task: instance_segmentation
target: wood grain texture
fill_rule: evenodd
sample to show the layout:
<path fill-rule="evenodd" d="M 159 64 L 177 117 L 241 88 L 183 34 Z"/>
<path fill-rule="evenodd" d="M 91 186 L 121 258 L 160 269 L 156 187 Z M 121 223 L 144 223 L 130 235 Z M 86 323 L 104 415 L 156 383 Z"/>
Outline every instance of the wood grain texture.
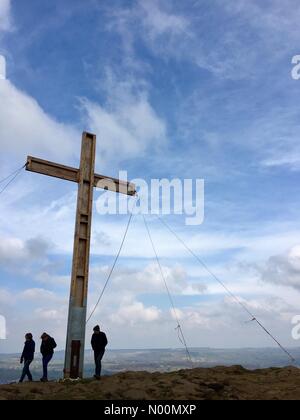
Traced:
<path fill-rule="evenodd" d="M 27 161 L 26 170 L 32 172 L 38 173 L 44 175 L 60 179 L 78 183 L 79 181 L 79 169 L 45 160 L 30 156 L 28 156 Z M 135 196 L 136 190 L 135 185 L 132 183 L 120 180 L 116 178 L 106 176 L 99 174 L 94 174 L 93 186 L 96 187 L 131 196 Z"/>

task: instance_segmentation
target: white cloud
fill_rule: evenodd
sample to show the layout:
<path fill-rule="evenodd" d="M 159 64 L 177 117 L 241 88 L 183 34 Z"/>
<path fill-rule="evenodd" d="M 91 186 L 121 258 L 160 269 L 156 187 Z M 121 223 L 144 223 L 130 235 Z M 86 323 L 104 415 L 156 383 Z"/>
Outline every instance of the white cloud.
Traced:
<path fill-rule="evenodd" d="M 205 259 L 224 251 L 232 251 L 236 261 L 247 261 L 251 262 L 266 259 L 277 253 L 281 253 L 298 242 L 300 228 L 293 223 L 272 223 L 257 227 L 256 222 L 253 226 L 249 225 L 246 230 L 243 226 L 235 232 L 227 230 L 224 226 L 213 231 L 202 228 L 196 231 L 187 227 L 179 220 L 175 228 L 179 236 L 198 254 Z M 2 258 L 8 260 L 7 252 L 5 244 L 6 240 L 13 240 L 14 244 L 7 242 L 10 248 L 14 245 L 15 253 L 23 247 L 25 242 L 32 236 L 32 226 L 34 226 L 35 237 L 51 242 L 51 251 L 71 255 L 73 244 L 76 198 L 76 190 L 54 201 L 50 202 L 48 206 L 42 205 L 37 202 L 30 206 L 30 211 L 26 210 L 20 215 L 20 206 L 22 202 L 15 201 L 7 204 L 7 201 L 0 201 L 0 208 L 3 219 L 10 220 L 9 226 L 1 226 L 0 235 L 3 239 L 2 251 Z M 93 220 L 93 231 L 96 235 L 92 243 L 92 255 L 114 256 L 118 250 L 128 217 L 118 216 L 100 217 L 95 210 Z M 153 258 L 153 252 L 142 219 L 136 216 L 131 225 L 121 257 L 142 258 Z M 150 227 L 160 258 L 188 258 L 189 255 L 182 246 L 160 223 L 155 221 Z M 105 241 L 97 240 L 99 230 Z"/>
<path fill-rule="evenodd" d="M 158 152 L 165 146 L 167 137 L 165 123 L 157 114 L 150 104 L 146 87 L 137 87 L 137 83 L 129 78 L 122 81 L 116 79 L 111 75 L 106 78 L 106 95 L 108 99 L 104 106 L 81 97 L 82 127 L 88 127 L 88 131 L 94 132 L 98 136 L 97 153 L 97 164 L 103 169 L 127 160 L 143 156 L 150 147 L 152 155 Z M 49 160 L 55 159 L 65 164 L 79 162 L 81 133 L 74 126 L 57 121 L 43 110 L 34 98 L 16 88 L 13 84 L 6 80 L 0 80 L 0 140 L 2 154 L 9 153 L 25 161 L 27 155 L 33 155 Z"/>
<path fill-rule="evenodd" d="M 147 265 L 141 270 L 125 268 L 116 269 L 110 283 L 110 292 L 115 302 L 126 301 L 126 296 L 130 299 L 139 295 L 148 293 L 161 294 L 165 295 L 166 291 L 165 286 L 156 262 Z M 162 267 L 167 284 L 171 293 L 175 295 L 195 296 L 204 294 L 207 288 L 203 282 L 190 281 L 187 273 L 180 264 L 175 264 L 173 267 L 164 265 Z M 94 290 L 101 288 L 110 270 L 110 267 L 100 266 L 91 266 L 91 284 Z M 123 288 L 126 289 L 126 293 L 120 295 L 119 291 Z"/>
<path fill-rule="evenodd" d="M 16 190 L 10 189 L 12 196 L 7 195 L 5 200 L 0 201 L 0 206 L 2 215 L 10 220 L 9 224 L 0 226 L 0 236 L 2 240 L 0 247 L 0 261 L 3 265 L 8 264 L 13 267 L 14 259 L 27 264 L 28 262 L 43 260 L 43 256 L 40 252 L 44 252 L 44 261 L 48 264 L 47 257 L 48 252 L 63 252 L 71 253 L 73 245 L 76 199 L 76 192 L 73 192 L 43 205 L 39 202 L 38 195 L 38 186 L 34 191 L 35 201 L 30 201 L 29 197 L 33 193 L 18 197 L 19 191 L 23 192 L 26 188 L 27 181 L 25 177 L 20 180 L 21 182 Z M 57 193 L 57 188 L 54 184 L 55 196 Z M 44 191 L 43 177 L 41 190 Z M 35 237 L 31 238 L 34 233 Z M 34 179 L 39 178 L 34 176 Z"/>
<path fill-rule="evenodd" d="M 106 91 L 107 103 L 103 105 L 96 102 L 92 102 L 85 98 L 81 98 L 82 112 L 82 125 L 97 134 L 99 138 L 97 150 L 98 162 L 102 169 L 109 166 L 113 163 L 117 164 L 127 159 L 141 157 L 150 146 L 153 153 L 162 147 L 166 140 L 166 129 L 164 121 L 158 116 L 150 103 L 145 86 L 140 86 L 143 82 L 128 78 L 122 81 L 116 80 L 111 75 L 106 84 Z M 47 114 L 33 97 L 17 89 L 9 80 L 0 82 L 0 136 L 1 150 L 3 154 L 8 153 L 25 160 L 27 155 L 34 155 L 51 160 L 57 160 L 67 164 L 70 160 L 78 162 L 79 158 L 81 133 L 75 126 L 57 121 L 53 116 Z M 7 0 L 0 0 L 0 29 L 10 29 L 10 10 L 11 2 Z M 175 20 L 169 22 L 168 26 L 175 22 Z M 158 14 L 157 19 L 161 19 Z"/>
<path fill-rule="evenodd" d="M 149 70 L 144 62 L 140 61 L 136 52 L 136 39 L 142 40 L 151 51 L 163 59 L 167 59 L 170 57 L 186 57 L 189 52 L 184 50 L 187 45 L 187 42 L 191 42 L 192 34 L 190 31 L 190 23 L 189 19 L 174 11 L 172 5 L 156 0 L 149 2 L 138 0 L 132 6 L 119 8 L 108 12 L 109 18 L 109 23 L 107 27 L 109 30 L 118 32 L 120 34 L 126 59 L 124 63 L 136 71 Z"/>
<path fill-rule="evenodd" d="M 150 2 L 140 1 L 138 3 L 142 17 L 144 26 L 149 37 L 153 40 L 160 37 L 162 35 L 181 35 L 187 32 L 189 27 L 189 22 L 185 17 L 163 10 L 160 6 L 160 2 L 156 0 Z"/>
<path fill-rule="evenodd" d="M 99 133 L 99 139 L 97 147 L 97 164 L 102 167 L 106 167 L 110 164 L 117 164 L 128 159 L 141 158 L 145 155 L 145 152 L 151 148 L 151 154 L 157 152 L 165 146 L 167 137 L 165 123 L 157 114 L 151 105 L 148 97 L 147 90 L 142 87 L 137 87 L 138 83 L 130 78 L 123 80 L 116 80 L 109 70 L 105 82 L 105 90 L 108 100 L 103 106 L 98 103 L 92 102 L 87 99 L 81 99 L 82 110 L 86 124 L 92 132 Z"/>
<path fill-rule="evenodd" d="M 10 13 L 11 9 L 11 0 L 0 0 L 0 31 L 7 31 L 11 29 L 11 17 Z"/>
<path fill-rule="evenodd" d="M 173 11 L 172 5 L 168 3 L 157 0 L 147 1 L 137 0 L 131 5 L 126 7 L 114 8 L 109 7 L 107 10 L 108 21 L 106 28 L 110 31 L 119 33 L 121 38 L 123 57 L 121 57 L 122 62 L 128 69 L 132 70 L 137 74 L 146 71 L 151 71 L 151 68 L 145 60 L 141 60 L 136 52 L 136 40 L 141 40 L 145 42 L 147 46 L 152 49 L 155 54 L 161 54 L 162 58 L 176 55 L 181 49 L 182 42 L 190 37 L 189 30 L 190 23 L 187 18 Z M 162 51 L 168 54 L 164 57 Z"/>
<path fill-rule="evenodd" d="M 109 287 L 89 326 L 98 323 L 108 335 L 111 348 L 172 347 L 180 346 L 175 328 L 176 324 L 172 312 L 168 309 L 162 309 L 154 302 L 145 304 L 138 299 L 139 290 L 134 291 L 129 287 L 131 283 L 135 283 L 136 279 L 132 277 Z M 176 309 L 189 346 L 244 347 L 253 346 L 269 346 L 273 344 L 269 337 L 262 332 L 255 323 L 245 323 L 250 321 L 249 317 L 231 298 L 211 296 L 210 301 L 204 300 Z M 0 291 L 0 302 L 2 295 L 1 314 L 6 317 L 8 326 L 8 340 L 3 343 L 3 349 L 15 349 L 20 337 L 16 337 L 16 331 L 25 332 L 30 330 L 38 337 L 44 329 L 56 337 L 60 349 L 64 347 L 67 316 L 67 305 L 68 291 L 64 295 L 45 289 L 26 289 L 14 296 L 14 305 L 9 304 L 9 300 L 12 295 L 8 290 Z M 271 290 L 269 296 L 260 296 L 244 299 L 240 298 L 259 319 L 285 344 L 293 345 L 290 334 L 292 317 L 297 313 L 297 297 L 290 299 L 287 294 L 281 296 L 272 296 Z M 102 285 L 102 278 L 92 279 L 89 297 L 89 312 L 99 294 L 95 287 L 96 279 L 100 289 Z M 87 345 L 89 346 L 89 334 L 87 334 Z M 31 305 L 28 311 L 27 301 Z"/>
<path fill-rule="evenodd" d="M 14 238 L 2 238 L 0 244 L 0 255 L 1 261 L 2 263 L 6 263 L 11 260 L 14 261 L 19 258 L 24 258 L 26 253 L 25 252 L 25 248 L 24 244 L 20 239 Z"/>
<path fill-rule="evenodd" d="M 8 268 L 12 269 L 21 270 L 29 266 L 35 262 L 40 261 L 45 259 L 49 248 L 49 244 L 43 239 L 38 237 L 30 239 L 24 241 L 18 238 L 14 237 L 1 237 L 0 246 L 0 263 L 3 268 Z"/>
<path fill-rule="evenodd" d="M 255 123 L 248 128 L 248 141 L 249 147 L 261 156 L 261 165 L 268 167 L 284 166 L 293 170 L 299 170 L 300 164 L 300 154 L 299 141 L 300 127 L 298 119 L 298 109 L 293 105 L 288 108 L 284 107 L 274 107 L 262 117 L 256 119 Z"/>
<path fill-rule="evenodd" d="M 37 288 L 33 288 L 31 289 L 27 289 L 22 292 L 19 294 L 19 298 L 26 301 L 36 302 L 40 305 L 42 301 L 46 302 L 47 303 L 52 302 L 61 303 L 61 298 L 58 298 L 54 292 L 44 289 Z"/>
<path fill-rule="evenodd" d="M 257 113 L 257 103 L 254 95 L 246 104 L 240 94 L 233 93 L 234 98 L 228 94 L 227 89 L 220 90 L 215 94 L 204 94 L 202 88 L 196 90 L 181 102 L 178 121 L 178 129 L 180 136 L 185 142 L 188 151 L 192 140 L 194 142 L 201 140 L 204 151 L 201 165 L 207 176 L 212 176 L 216 179 L 221 173 L 224 180 L 225 173 L 232 178 L 245 173 L 245 169 L 250 171 L 259 165 L 264 169 L 275 167 L 283 167 L 299 171 L 300 163 L 300 153 L 299 140 L 300 130 L 297 101 L 282 105 L 280 101 L 267 103 L 263 113 Z M 246 168 L 232 163 L 231 156 L 226 151 L 234 146 L 236 153 L 245 153 L 250 154 L 249 164 Z M 284 83 L 289 81 L 283 76 L 279 80 L 277 74 L 276 81 L 277 85 L 276 89 L 286 93 L 286 100 L 290 95 L 290 87 Z M 243 124 L 236 124 L 235 115 L 239 113 L 252 116 L 244 120 Z M 214 119 L 216 107 L 219 109 L 220 120 L 216 125 Z M 212 131 L 203 128 L 207 125 L 215 127 Z M 191 160 L 193 157 L 191 149 Z M 183 166 L 182 170 L 186 170 Z"/>
<path fill-rule="evenodd" d="M 5 81 L 0 81 L 0 102 L 1 106 L 0 119 L 0 134 L 1 150 L 2 154 L 9 153 L 22 157 L 25 162 L 27 155 L 36 155 L 48 159 L 53 158 L 60 159 L 73 157 L 79 155 L 80 133 L 72 127 L 56 121 L 44 112 L 37 102 L 31 97 L 25 93 L 20 91 L 7 80 Z"/>
<path fill-rule="evenodd" d="M 198 347 L 209 346 L 222 348 L 231 347 L 263 347 L 276 346 L 270 338 L 257 324 L 251 321 L 249 316 L 231 299 L 226 297 L 209 301 L 202 301 L 197 304 L 177 309 L 177 313 L 189 347 L 190 346 Z M 99 314 L 95 315 L 95 320 L 101 320 L 102 328 L 108 331 L 114 346 L 119 344 L 131 349 L 134 342 L 136 348 L 145 347 L 162 347 L 181 346 L 175 330 L 176 322 L 171 311 L 167 310 L 160 310 L 159 316 L 157 310 L 145 312 L 145 306 L 134 301 L 130 304 L 124 304 L 116 311 L 111 308 L 107 313 L 107 303 Z M 249 299 L 247 304 L 261 322 L 282 342 L 291 346 L 295 345 L 291 337 L 291 319 L 297 312 L 297 307 L 290 304 L 282 298 L 269 296 Z"/>
<path fill-rule="evenodd" d="M 298 35 L 299 8 L 296 0 L 289 0 L 288 4 L 275 0 L 272 4 L 266 5 L 259 1 L 230 0 L 226 2 L 217 0 L 215 6 L 219 13 L 211 13 L 202 2 L 194 2 L 185 12 L 173 2 L 168 3 L 156 0 L 151 2 L 137 1 L 133 7 L 116 9 L 112 14 L 109 28 L 119 32 L 124 44 L 130 45 L 129 53 L 132 61 L 135 55 L 135 39 L 142 40 L 152 53 L 158 56 L 163 60 L 174 59 L 193 64 L 212 73 L 219 78 L 238 80 L 248 78 L 253 79 L 261 68 L 258 63 L 264 60 L 266 66 L 268 66 L 286 53 L 286 48 L 297 47 Z M 221 35 L 217 36 L 216 26 L 222 31 Z M 259 43 L 259 48 L 253 48 L 253 42 Z M 223 16 L 223 20 L 218 19 L 219 14 Z"/>
<path fill-rule="evenodd" d="M 258 30 L 261 36 L 272 33 L 273 37 L 269 37 L 264 41 L 268 44 L 272 44 L 275 48 L 276 43 L 285 44 L 286 46 L 291 45 L 292 42 L 298 42 L 298 24 L 300 15 L 299 4 L 297 0 L 288 0 L 284 2 L 278 0 L 274 0 L 267 6 L 258 0 L 250 2 L 246 0 L 229 0 L 226 2 L 219 1 L 224 9 L 236 19 L 242 20 Z M 278 53 L 279 45 L 273 51 L 275 55 Z"/>
<path fill-rule="evenodd" d="M 5 80 L 6 78 L 6 60 L 4 56 L 0 55 L 0 80 Z"/>
<path fill-rule="evenodd" d="M 141 302 L 134 302 L 129 305 L 125 305 L 120 307 L 118 311 L 110 316 L 112 322 L 118 325 L 122 325 L 133 326 L 137 323 L 143 324 L 146 323 L 156 321 L 159 319 L 161 312 L 159 309 L 153 306 L 149 307 L 145 307 Z"/>
<path fill-rule="evenodd" d="M 14 296 L 9 290 L 5 289 L 0 289 L 0 302 L 1 306 L 8 305 L 9 305 L 15 302 Z"/>
<path fill-rule="evenodd" d="M 0 246 L 0 262 L 5 268 L 26 265 L 26 261 L 42 260 L 42 268 L 36 273 L 30 272 L 32 279 L 52 288 L 64 287 L 65 299 L 52 290 L 30 289 L 15 295 L 12 290 L 0 290 L 1 311 L 6 311 L 10 332 L 8 346 L 14 347 L 16 331 L 30 327 L 41 333 L 45 324 L 60 338 L 60 347 L 64 345 L 68 290 L 70 278 L 50 268 L 44 244 L 28 242 L 34 228 L 35 234 L 51 238 L 55 244 L 55 251 L 71 256 L 73 236 L 76 198 L 74 193 L 61 197 L 44 208 L 39 194 L 35 194 L 34 203 L 22 211 L 21 201 L 16 201 L 16 191 L 12 188 L 12 194 L 0 203 L 3 220 L 9 220 L 9 225 L 3 224 Z M 173 3 L 139 1 L 136 10 L 123 10 L 119 17 L 124 39 L 138 37 L 156 54 L 163 59 L 173 58 L 191 62 L 222 77 L 238 77 L 253 68 L 259 54 L 252 43 L 244 48 L 238 25 L 234 31 L 224 31 L 222 38 L 216 37 L 217 46 L 206 43 L 204 23 L 191 16 L 184 16 L 172 8 Z M 153 343 L 158 346 L 178 345 L 169 311 L 160 309 L 159 304 L 140 303 L 140 295 L 166 293 L 155 264 L 148 264 L 143 268 L 139 259 L 152 258 L 153 254 L 143 227 L 137 223 L 134 227 L 134 235 L 129 236 L 122 256 L 137 259 L 126 262 L 135 269 L 116 269 L 103 306 L 95 313 L 110 334 L 114 346 L 149 346 Z M 166 125 L 152 105 L 148 94 L 150 88 L 145 81 L 128 76 L 121 80 L 110 75 L 105 82 L 104 94 L 107 100 L 99 103 L 86 99 L 81 99 L 83 124 L 98 135 L 98 164 L 107 167 L 127 159 L 144 157 L 148 151 L 159 151 L 166 142 Z M 158 227 L 153 226 L 160 257 L 170 258 L 163 268 L 172 293 L 182 296 L 201 296 L 201 303 L 178 309 L 180 318 L 187 329 L 189 345 L 261 345 L 260 339 L 250 325 L 244 327 L 247 320 L 230 301 L 222 298 L 224 292 L 219 285 L 211 285 L 205 290 L 207 275 L 192 265 L 187 273 L 180 264 L 172 266 L 177 259 L 187 256 L 180 245 Z M 68 163 L 67 159 L 79 160 L 80 133 L 74 126 L 58 122 L 44 111 L 34 99 L 8 82 L 0 83 L 0 142 L 4 158 L 8 152 L 24 157 L 28 154 L 34 154 Z M 290 316 L 295 310 L 293 304 L 298 297 L 294 290 L 288 291 L 286 285 L 297 289 L 299 249 L 295 248 L 292 252 L 271 258 L 265 266 L 265 273 L 271 280 L 269 286 L 258 286 L 253 277 L 219 264 L 213 269 L 235 293 L 250 296 L 249 306 L 288 342 Z M 229 257 L 229 264 L 268 258 L 276 252 L 281 253 L 299 238 L 299 229 L 295 226 L 286 228 L 274 225 L 264 228 L 260 226 L 253 229 L 231 232 L 219 227 L 209 231 L 186 230 L 180 234 L 193 250 L 206 258 L 220 252 L 234 253 L 236 258 Z M 291 163 L 298 165 L 297 128 L 287 134 L 286 127 L 292 126 L 294 115 L 288 115 L 278 110 L 259 120 L 255 119 L 255 128 L 248 130 L 251 147 L 263 150 L 264 165 Z M 273 44 L 274 28 L 280 27 L 280 34 L 290 33 L 289 12 L 275 0 L 273 13 L 246 1 L 228 1 L 225 6 L 229 17 L 236 13 L 240 23 L 249 16 L 259 35 L 266 40 L 262 47 Z M 99 218 L 95 215 L 93 225 L 94 232 L 93 255 L 114 256 L 120 242 L 120 236 L 124 230 L 124 218 Z M 91 267 L 90 307 L 96 301 L 109 267 Z M 218 149 L 221 137 L 212 132 L 206 139 Z M 209 102 L 209 115 L 222 101 L 218 93 L 215 103 Z M 195 108 L 195 117 L 192 126 L 203 116 L 200 108 Z M 13 312 L 9 307 L 9 302 L 17 302 Z M 276 299 L 281 293 L 286 302 Z M 288 43 L 293 36 L 287 36 L 284 44 Z M 207 303 L 202 295 L 210 295 Z M 136 46 L 132 38 L 130 48 Z M 129 47 L 128 54 L 135 54 Z M 278 283 L 278 288 L 273 287 L 274 282 Z M 190 160 L 186 157 L 184 165 Z M 43 187 L 41 194 L 46 195 Z"/>
<path fill-rule="evenodd" d="M 34 277 L 34 281 L 35 281 L 44 285 L 61 286 L 69 287 L 71 279 L 71 274 L 67 275 L 57 275 L 47 272 L 47 269 L 50 267 L 44 266 Z M 56 266 L 57 263 L 52 264 Z"/>
<path fill-rule="evenodd" d="M 60 309 L 53 309 L 37 308 L 34 312 L 34 313 L 40 320 L 45 321 L 53 321 L 57 324 L 59 324 L 63 321 L 65 321 L 66 315 L 66 311 L 62 312 L 62 310 Z M 63 310 L 66 310 L 65 306 Z"/>
<path fill-rule="evenodd" d="M 293 247 L 287 252 L 283 254 L 272 256 L 263 264 L 258 264 L 257 269 L 263 281 L 281 286 L 286 286 L 294 288 L 300 292 L 300 245 L 298 245 Z"/>

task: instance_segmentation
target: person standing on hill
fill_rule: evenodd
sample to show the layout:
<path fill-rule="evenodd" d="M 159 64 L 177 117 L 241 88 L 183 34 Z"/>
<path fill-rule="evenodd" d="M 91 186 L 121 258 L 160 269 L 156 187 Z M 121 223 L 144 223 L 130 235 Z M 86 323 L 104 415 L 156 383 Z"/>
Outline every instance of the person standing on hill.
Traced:
<path fill-rule="evenodd" d="M 19 382 L 22 383 L 27 375 L 29 382 L 32 382 L 33 380 L 30 370 L 30 365 L 32 362 L 34 358 L 35 348 L 35 342 L 33 341 L 33 337 L 31 333 L 27 333 L 25 336 L 25 342 L 23 351 L 21 356 L 20 363 L 22 364 L 24 363 L 23 371 Z"/>
<path fill-rule="evenodd" d="M 41 337 L 42 342 L 41 344 L 40 351 L 43 357 L 42 359 L 43 365 L 43 377 L 41 378 L 41 382 L 47 382 L 48 380 L 48 365 L 52 358 L 53 358 L 54 350 L 57 346 L 55 340 L 50 336 L 46 333 L 43 333 Z"/>
<path fill-rule="evenodd" d="M 107 346 L 108 342 L 107 338 L 105 333 L 100 331 L 100 328 L 98 324 L 97 326 L 95 326 L 93 330 L 94 332 L 92 336 L 91 342 L 92 348 L 94 352 L 95 366 L 95 373 L 94 378 L 98 380 L 100 380 L 101 376 L 102 364 L 102 359 L 104 355 L 106 346 Z"/>

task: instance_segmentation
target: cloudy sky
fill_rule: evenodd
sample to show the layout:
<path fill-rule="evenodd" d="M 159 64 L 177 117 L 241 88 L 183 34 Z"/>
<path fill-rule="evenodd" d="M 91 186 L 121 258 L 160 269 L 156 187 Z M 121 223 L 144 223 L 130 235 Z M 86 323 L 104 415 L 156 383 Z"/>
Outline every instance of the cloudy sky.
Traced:
<path fill-rule="evenodd" d="M 291 77 L 293 55 L 300 54 L 299 32 L 300 8 L 298 0 L 251 0 L 124 0 L 70 0 L 42 2 L 38 0 L 0 0 L 0 54 L 6 59 L 7 79 L 0 82 L 0 180 L 24 164 L 28 154 L 78 167 L 81 133 L 85 130 L 97 133 L 97 172 L 117 177 L 119 170 L 127 170 L 130 178 L 191 178 L 205 179 L 205 220 L 201 226 L 186 226 L 184 217 L 171 215 L 164 218 L 224 282 L 287 347 L 300 345 L 291 336 L 292 318 L 300 313 L 300 183 L 300 113 L 299 102 L 300 82 Z M 18 351 L 22 344 L 24 332 L 32 331 L 36 337 L 45 330 L 56 337 L 60 348 L 64 347 L 70 278 L 77 185 L 25 172 L 0 197 L 0 314 L 7 320 L 7 340 L 0 341 L 0 352 Z M 176 325 L 142 220 L 138 215 L 133 221 L 122 255 L 108 289 L 89 327 L 99 322 L 108 335 L 111 348 L 179 347 Z M 148 218 L 165 273 L 189 346 L 240 347 L 274 345 L 271 341 L 227 295 L 224 291 L 154 218 Z M 89 310 L 97 300 L 124 233 L 128 216 L 100 216 L 94 209 L 90 273 Z"/>

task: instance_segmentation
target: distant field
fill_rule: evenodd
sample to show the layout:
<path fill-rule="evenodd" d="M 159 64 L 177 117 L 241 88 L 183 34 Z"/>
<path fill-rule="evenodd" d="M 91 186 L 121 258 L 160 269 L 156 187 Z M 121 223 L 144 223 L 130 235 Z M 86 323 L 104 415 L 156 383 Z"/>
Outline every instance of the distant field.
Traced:
<path fill-rule="evenodd" d="M 153 350 L 108 350 L 103 361 L 103 374 L 110 375 L 120 372 L 129 371 L 169 372 L 192 367 L 190 363 L 186 358 L 185 352 L 180 349 L 157 349 Z M 199 348 L 190 350 L 193 360 L 193 367 L 207 367 L 241 365 L 248 369 L 257 369 L 273 367 L 283 367 L 291 364 L 290 360 L 278 349 L 274 348 L 262 349 L 220 349 Z M 19 355 L 0 355 L 0 383 L 5 384 L 19 379 L 21 367 L 19 363 Z M 50 377 L 53 379 L 58 379 L 62 377 L 63 364 L 64 358 L 64 352 L 57 352 L 50 366 Z M 86 351 L 85 364 L 85 377 L 91 377 L 93 373 L 93 357 L 91 351 Z M 41 376 L 41 361 L 38 355 L 32 366 L 32 370 L 35 380 Z M 300 348 L 290 349 L 295 358 L 300 361 Z"/>

